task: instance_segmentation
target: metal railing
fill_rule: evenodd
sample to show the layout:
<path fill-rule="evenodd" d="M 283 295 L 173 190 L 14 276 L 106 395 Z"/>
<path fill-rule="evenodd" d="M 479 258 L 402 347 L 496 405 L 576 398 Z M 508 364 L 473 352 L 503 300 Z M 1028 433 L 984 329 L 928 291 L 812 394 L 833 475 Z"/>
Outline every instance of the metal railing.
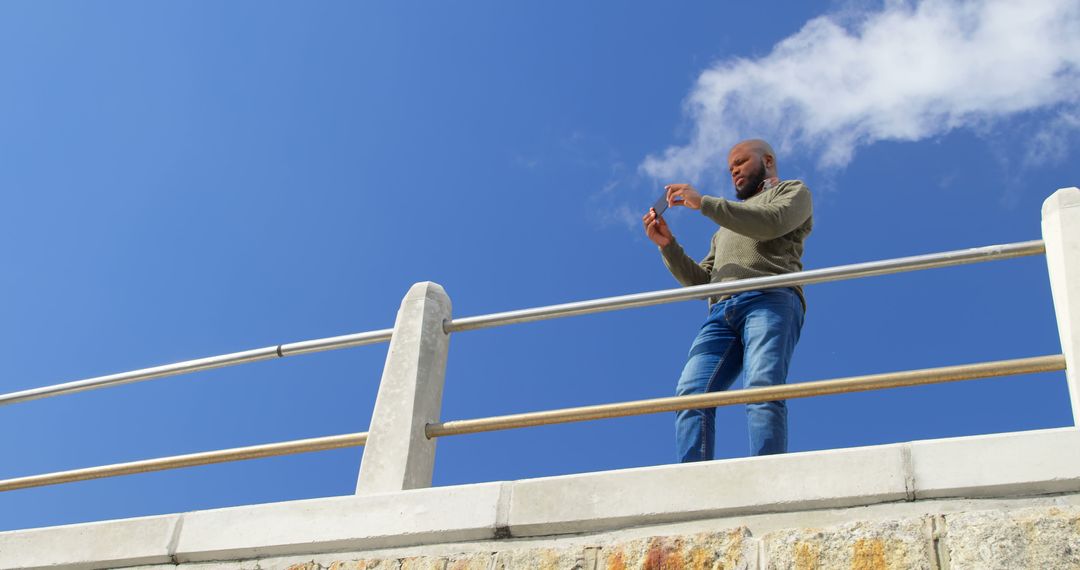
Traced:
<path fill-rule="evenodd" d="M 392 334 L 392 328 L 374 331 L 297 342 L 196 359 L 165 365 L 74 381 L 0 395 L 0 406 L 108 387 L 249 363 L 296 355 L 388 342 Z"/>
<path fill-rule="evenodd" d="M 603 419 L 695 409 L 857 392 L 1023 374 L 1065 370 L 1065 363 L 1062 354 L 1037 357 L 859 376 L 854 377 L 700 394 L 668 397 L 475 419 L 428 424 L 426 431 L 427 437 L 438 437 Z"/>
<path fill-rule="evenodd" d="M 445 326 L 447 332 L 458 332 L 521 323 L 655 305 L 681 301 L 702 299 L 753 290 L 822 283 L 926 269 L 1044 254 L 1045 248 L 1042 239 L 1023 242 L 989 246 L 809 270 L 784 274 L 620 296 L 456 319 Z"/>
<path fill-rule="evenodd" d="M 1017 374 L 1063 370 L 1066 366 L 1062 354 L 1029 358 L 870 375 L 725 392 L 654 399 L 476 419 L 429 423 L 424 433 L 430 438 L 461 434 L 755 402 L 882 389 Z M 794 273 L 628 295 L 447 320 L 442 329 L 448 333 L 727 295 L 751 290 L 802 285 L 1043 254 L 1045 250 L 1043 240 L 1028 241 L 803 271 Z M 0 405 L 15 403 L 252 362 L 392 341 L 394 328 L 291 343 L 97 377 L 0 395 Z M 212 451 L 39 475 L 0 480 L 0 491 L 214 463 L 366 445 L 369 432 L 363 432 Z"/>
<path fill-rule="evenodd" d="M 9 479 L 0 481 L 0 491 L 5 491 L 132 474 L 158 471 L 219 463 L 360 446 L 366 443 L 368 432 L 355 433 L 249 446 L 124 463 Z"/>
<path fill-rule="evenodd" d="M 758 289 L 810 284 L 1027 256 L 1043 254 L 1045 250 L 1042 239 L 1010 244 L 990 246 L 810 270 L 780 275 L 642 293 L 454 319 L 444 325 L 446 332 L 459 332 L 543 320 L 699 299 Z M 392 328 L 290 343 L 196 359 L 14 392 L 0 395 L 0 406 L 125 384 L 285 357 L 390 342 L 393 329 Z"/>

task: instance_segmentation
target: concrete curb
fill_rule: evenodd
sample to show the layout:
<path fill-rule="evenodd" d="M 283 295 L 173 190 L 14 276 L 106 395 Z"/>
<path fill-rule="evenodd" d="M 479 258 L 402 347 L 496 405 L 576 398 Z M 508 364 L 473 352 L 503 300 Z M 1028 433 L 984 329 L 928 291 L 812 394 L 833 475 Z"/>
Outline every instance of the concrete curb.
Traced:
<path fill-rule="evenodd" d="M 850 506 L 902 500 L 906 499 L 905 470 L 900 445 L 814 452 L 710 462 L 686 465 L 672 465 L 529 480 L 515 482 L 510 511 L 510 528 L 512 536 L 531 536 L 603 530 L 649 523 L 672 522 L 747 513 L 786 511 Z"/>
<path fill-rule="evenodd" d="M 421 546 L 469 541 L 561 535 L 738 515 L 793 512 L 945 497 L 992 497 L 1033 496 L 1080 491 L 1080 457 L 1070 451 L 1080 446 L 1080 431 L 1074 428 L 1055 429 L 679 465 L 669 465 L 538 479 L 317 499 L 0 533 L 0 568 L 59 568 L 82 569 L 252 558 Z"/>
<path fill-rule="evenodd" d="M 57 568 L 76 570 L 171 563 L 170 548 L 181 520 L 181 515 L 159 516 L 0 533 L 0 568 L 8 569 Z"/>

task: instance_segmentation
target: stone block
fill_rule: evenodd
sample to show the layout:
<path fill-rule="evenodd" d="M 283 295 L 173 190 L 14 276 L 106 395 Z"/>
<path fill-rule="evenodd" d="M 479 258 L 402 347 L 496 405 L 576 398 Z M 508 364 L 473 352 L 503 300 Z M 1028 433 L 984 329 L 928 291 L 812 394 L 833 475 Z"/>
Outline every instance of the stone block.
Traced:
<path fill-rule="evenodd" d="M 496 554 L 492 570 L 513 570 L 525 568 L 539 570 L 593 570 L 595 566 L 595 553 L 591 559 L 591 564 L 586 562 L 582 554 L 583 549 L 555 548 L 535 548 L 531 549 L 503 551 Z"/>
<path fill-rule="evenodd" d="M 430 556 L 422 555 L 399 558 L 336 561 L 314 570 L 503 570 L 526 569 L 549 570 L 585 570 L 579 549 L 534 548 L 496 552 L 480 552 L 464 553 L 447 556 Z M 263 570 L 270 570 L 263 566 Z"/>
<path fill-rule="evenodd" d="M 1015 511 L 985 511 L 954 514 L 945 516 L 945 530 L 942 545 L 949 557 L 949 570 L 1005 570 L 1024 569 L 1059 570 L 1080 568 L 1080 507 L 1053 507 L 1019 509 Z"/>
<path fill-rule="evenodd" d="M 745 527 L 732 530 L 683 536 L 652 537 L 605 546 L 599 552 L 597 570 L 665 570 L 669 569 L 704 570 L 756 570 L 756 546 Z"/>
<path fill-rule="evenodd" d="M 856 570 L 879 570 L 894 569 L 917 570 L 936 570 L 935 559 L 929 519 L 915 519 L 857 522 L 819 529 L 808 528 L 777 531 L 763 537 L 765 559 L 760 567 L 764 570 L 823 570 L 837 568 Z"/>
<path fill-rule="evenodd" d="M 400 570 L 491 570 L 493 562 L 494 554 L 487 552 L 469 553 L 450 556 L 422 556 L 410 557 L 397 560 Z"/>
<path fill-rule="evenodd" d="M 400 562 L 396 559 L 358 559 L 360 560 L 340 561 L 336 561 L 326 566 L 326 570 L 400 570 Z"/>

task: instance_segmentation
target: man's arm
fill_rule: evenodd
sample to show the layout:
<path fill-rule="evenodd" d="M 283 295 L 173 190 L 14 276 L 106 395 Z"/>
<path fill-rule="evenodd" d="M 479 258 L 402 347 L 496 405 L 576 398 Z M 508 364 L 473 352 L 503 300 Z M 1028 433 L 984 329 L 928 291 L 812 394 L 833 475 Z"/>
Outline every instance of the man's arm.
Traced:
<path fill-rule="evenodd" d="M 682 285 L 687 286 L 706 284 L 711 281 L 711 272 L 714 262 L 715 251 L 712 243 L 708 254 L 699 264 L 686 254 L 680 245 L 673 238 L 668 245 L 660 248 L 665 265 L 672 274 Z"/>
<path fill-rule="evenodd" d="M 643 221 L 647 237 L 660 249 L 665 264 L 669 270 L 682 285 L 687 286 L 709 283 L 711 279 L 711 271 L 714 261 L 714 248 L 711 244 L 709 253 L 703 261 L 699 264 L 685 254 L 682 247 L 678 244 L 663 218 L 656 215 L 655 211 L 651 210 L 643 217 Z"/>
<path fill-rule="evenodd" d="M 701 211 L 718 224 L 732 231 L 757 240 L 775 239 L 796 229 L 808 219 L 812 213 L 812 200 L 808 189 L 800 182 L 787 182 L 770 202 L 738 202 L 712 196 L 701 196 Z"/>

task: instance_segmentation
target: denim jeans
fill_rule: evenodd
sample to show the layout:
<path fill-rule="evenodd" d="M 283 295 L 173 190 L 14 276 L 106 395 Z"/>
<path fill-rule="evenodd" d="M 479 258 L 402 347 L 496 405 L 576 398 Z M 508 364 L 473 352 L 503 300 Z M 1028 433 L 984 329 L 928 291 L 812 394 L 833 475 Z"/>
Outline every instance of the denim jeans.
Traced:
<path fill-rule="evenodd" d="M 739 293 L 712 306 L 708 318 L 694 340 L 677 387 L 677 395 L 685 395 L 727 390 L 741 373 L 744 379 L 744 387 L 749 388 L 784 384 L 793 350 L 799 338 L 804 318 L 804 310 L 798 295 L 791 287 Z M 787 450 L 787 410 L 785 401 L 746 404 L 751 456 L 782 453 Z M 679 411 L 676 417 L 677 452 L 681 462 L 709 460 L 714 458 L 715 428 L 715 408 Z"/>

